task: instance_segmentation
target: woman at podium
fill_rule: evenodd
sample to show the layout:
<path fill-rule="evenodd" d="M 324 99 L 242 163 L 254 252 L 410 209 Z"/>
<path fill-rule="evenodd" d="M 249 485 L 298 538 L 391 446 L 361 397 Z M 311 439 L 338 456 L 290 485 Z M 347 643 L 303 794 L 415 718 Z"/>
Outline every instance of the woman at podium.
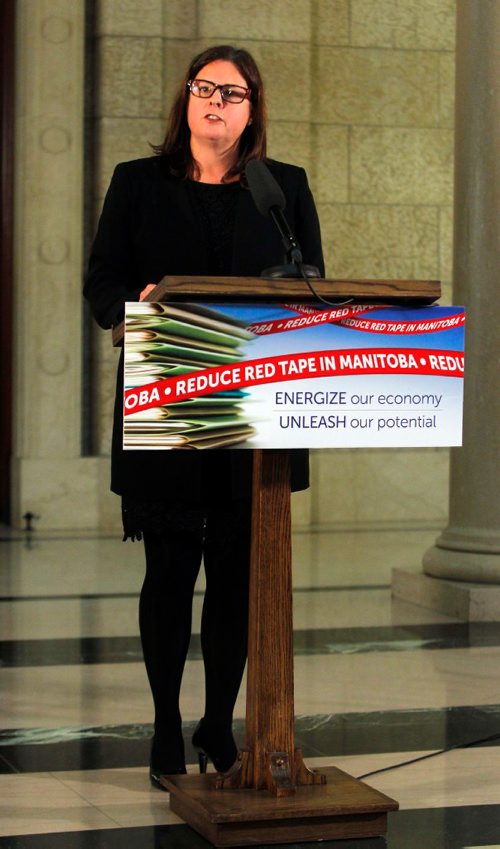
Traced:
<path fill-rule="evenodd" d="M 203 770 L 209 757 L 218 771 L 228 772 L 236 761 L 237 749 L 232 732 L 233 711 L 246 662 L 252 450 L 122 450 L 123 394 L 123 356 L 118 373 L 112 447 L 112 490 L 121 496 L 125 539 L 144 540 L 146 572 L 138 609 L 142 644 L 155 710 L 150 773 L 152 784 L 161 787 L 160 775 L 186 772 L 179 694 L 190 637 L 193 591 L 203 558 L 207 582 L 200 629 L 205 673 L 205 711 L 193 737 Z M 91 253 L 84 291 L 99 325 L 108 329 L 123 318 L 125 301 L 141 300 L 166 275 L 260 276 L 261 270 L 282 262 L 282 241 L 271 220 L 258 213 L 244 178 L 245 166 L 252 159 L 266 159 L 266 113 L 262 79 L 255 61 L 247 51 L 218 45 L 194 57 L 174 99 L 163 143 L 156 147 L 154 156 L 117 165 L 107 193 Z M 285 194 L 287 219 L 302 248 L 304 261 L 324 271 L 318 216 L 303 168 L 267 159 L 266 164 Z M 308 487 L 308 464 L 306 451 L 292 452 L 291 486 L 294 491 Z"/>

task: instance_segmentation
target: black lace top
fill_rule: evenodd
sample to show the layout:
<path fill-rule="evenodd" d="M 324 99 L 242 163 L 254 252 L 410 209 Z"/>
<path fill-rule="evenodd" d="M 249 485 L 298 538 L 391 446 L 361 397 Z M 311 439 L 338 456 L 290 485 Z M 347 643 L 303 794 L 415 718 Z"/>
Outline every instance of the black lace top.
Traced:
<path fill-rule="evenodd" d="M 231 274 L 234 226 L 238 194 L 241 190 L 239 182 L 224 184 L 210 184 L 190 181 L 188 185 L 190 198 L 199 222 L 208 259 L 208 264 L 205 274 L 210 275 L 227 275 Z"/>

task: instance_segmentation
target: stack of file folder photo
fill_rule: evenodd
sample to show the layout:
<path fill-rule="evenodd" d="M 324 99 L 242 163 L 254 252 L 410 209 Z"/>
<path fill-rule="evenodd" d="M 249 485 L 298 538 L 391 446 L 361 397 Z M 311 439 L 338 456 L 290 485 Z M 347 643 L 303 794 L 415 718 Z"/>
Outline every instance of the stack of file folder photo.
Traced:
<path fill-rule="evenodd" d="M 125 329 L 125 363 L 124 384 L 127 389 L 216 366 L 238 362 L 243 358 L 243 346 L 254 337 L 240 321 L 217 310 L 196 304 L 175 305 L 158 303 L 139 302 L 127 305 Z M 256 432 L 244 414 L 240 405 L 246 394 L 241 390 L 219 392 L 145 410 L 124 416 L 123 448 L 148 449 L 197 449 L 226 447 L 243 442 Z"/>

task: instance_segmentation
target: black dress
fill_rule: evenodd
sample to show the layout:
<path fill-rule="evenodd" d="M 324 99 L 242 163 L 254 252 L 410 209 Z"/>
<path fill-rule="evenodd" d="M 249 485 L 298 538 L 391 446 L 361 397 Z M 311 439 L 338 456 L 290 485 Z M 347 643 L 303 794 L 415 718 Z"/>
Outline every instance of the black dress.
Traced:
<path fill-rule="evenodd" d="M 112 449 L 112 490 L 122 496 L 125 538 L 145 537 L 146 573 L 140 599 L 139 618 L 144 657 L 155 708 L 155 719 L 151 763 L 155 773 L 181 772 L 185 769 L 179 694 L 191 632 L 191 615 L 194 587 L 203 558 L 206 580 L 201 626 L 201 641 L 205 673 L 204 734 L 223 769 L 229 767 L 237 754 L 230 724 L 246 660 L 249 582 L 252 450 L 248 449 L 193 451 L 122 451 L 123 390 L 123 355 L 118 374 Z M 239 183 L 224 185 L 200 184 L 172 176 L 166 157 L 154 157 L 118 165 L 107 195 L 89 263 L 84 292 L 100 325 L 106 328 L 122 317 L 124 300 L 136 300 L 147 283 L 158 283 L 166 274 L 258 276 L 262 269 L 282 262 L 282 242 L 271 221 L 258 214 L 249 192 Z M 302 246 L 304 260 L 324 271 L 317 215 L 304 170 L 284 163 L 268 162 L 286 197 L 286 215 Z M 291 489 L 301 489 L 308 485 L 307 451 L 294 451 L 291 466 Z"/>

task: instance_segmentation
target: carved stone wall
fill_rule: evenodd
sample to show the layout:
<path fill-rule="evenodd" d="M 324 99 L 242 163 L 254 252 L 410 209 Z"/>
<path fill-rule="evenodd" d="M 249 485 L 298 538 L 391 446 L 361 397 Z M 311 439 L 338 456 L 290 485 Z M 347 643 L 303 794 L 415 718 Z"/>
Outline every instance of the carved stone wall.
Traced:
<path fill-rule="evenodd" d="M 126 0 L 99 0 L 97 34 L 101 73 L 98 120 L 99 165 L 96 180 L 96 204 L 99 208 L 115 162 L 149 154 L 148 141 L 159 141 L 174 88 L 193 53 L 213 43 L 235 43 L 249 49 L 259 62 L 267 88 L 269 112 L 269 155 L 303 165 L 307 170 L 320 213 L 328 275 L 352 277 L 419 277 L 440 278 L 449 297 L 451 274 L 454 32 L 455 0 L 270 0 L 257 3 L 246 0 L 165 0 L 154 0 L 138 5 Z M 293 498 L 296 524 L 347 527 L 397 526 L 418 523 L 443 523 L 447 510 L 448 451 L 442 450 L 352 450 L 314 452 L 312 459 L 313 488 Z M 96 407 L 98 411 L 96 438 L 100 453 L 108 452 L 115 363 L 101 332 Z"/>
<path fill-rule="evenodd" d="M 97 76 L 93 110 L 95 137 L 94 207 L 97 216 L 115 163 L 150 154 L 149 142 L 159 142 L 175 86 L 193 53 L 211 44 L 226 42 L 242 45 L 254 54 L 262 70 L 268 92 L 270 155 L 306 166 L 319 209 L 329 276 L 420 277 L 441 278 L 447 297 L 450 290 L 451 264 L 454 39 L 455 0 L 227 0 L 96 0 L 95 46 Z M 110 429 L 116 357 L 107 334 L 93 330 L 93 458 L 80 459 L 80 448 L 81 275 L 83 52 L 84 43 L 83 4 L 62 0 L 19 0 L 19 62 L 20 82 L 18 184 L 18 340 L 18 439 L 16 468 L 18 514 L 27 508 L 44 514 L 49 527 L 107 527 L 119 523 L 118 502 L 108 494 Z M 296 524 L 326 527 L 404 526 L 419 523 L 442 525 L 447 515 L 448 451 L 442 450 L 355 450 L 313 452 L 312 461 L 313 488 L 295 497 Z M 43 324 L 49 327 L 55 345 L 44 351 L 41 335 Z"/>
<path fill-rule="evenodd" d="M 84 6 L 71 0 L 17 0 L 15 196 L 15 400 L 13 479 L 13 520 L 18 526 L 25 511 L 36 513 L 41 528 L 91 527 L 98 522 L 96 479 L 97 460 L 81 457 L 81 379 L 82 375 L 81 322 L 83 114 Z"/>

